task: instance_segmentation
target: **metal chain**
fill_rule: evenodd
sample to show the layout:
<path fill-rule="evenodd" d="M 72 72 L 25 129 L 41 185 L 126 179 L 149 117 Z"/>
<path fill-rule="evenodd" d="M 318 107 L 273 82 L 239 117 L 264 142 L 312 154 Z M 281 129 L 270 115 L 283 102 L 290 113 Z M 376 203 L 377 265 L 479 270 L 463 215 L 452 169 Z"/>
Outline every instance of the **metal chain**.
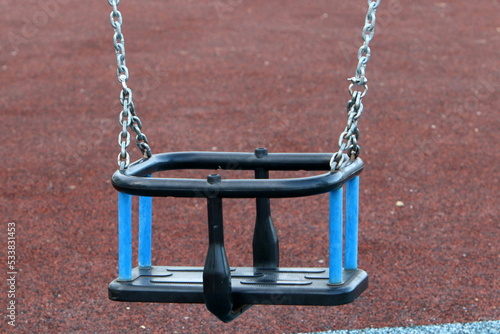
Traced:
<path fill-rule="evenodd" d="M 120 152 L 117 159 L 120 169 L 126 169 L 130 164 L 130 156 L 127 150 L 130 144 L 130 135 L 128 128 L 132 129 L 136 134 L 136 142 L 143 155 L 144 159 L 148 159 L 152 156 L 152 152 L 145 134 L 141 132 L 142 127 L 142 123 L 136 114 L 133 99 L 132 90 L 127 85 L 129 77 L 129 71 L 126 65 L 124 38 L 121 30 L 123 21 L 122 14 L 118 11 L 117 7 L 121 0 L 107 0 L 113 9 L 110 15 L 110 21 L 111 25 L 114 29 L 114 34 L 113 39 L 117 62 L 117 73 L 118 81 L 122 84 L 122 89 L 120 93 L 120 102 L 123 108 L 120 114 L 119 121 L 122 129 L 118 137 L 118 143 L 120 147 Z"/>
<path fill-rule="evenodd" d="M 349 91 L 351 98 L 347 104 L 347 112 L 348 118 L 346 128 L 340 135 L 338 145 L 339 149 L 338 152 L 334 153 L 330 161 L 330 166 L 332 171 L 336 171 L 340 169 L 350 162 L 356 159 L 360 153 L 360 147 L 358 143 L 359 136 L 358 121 L 363 111 L 363 106 L 362 99 L 366 94 L 368 90 L 367 82 L 368 80 L 365 75 L 366 66 L 370 59 L 371 55 L 369 44 L 374 35 L 376 20 L 376 10 L 382 0 L 367 0 L 368 6 L 367 14 L 365 20 L 365 24 L 362 30 L 363 45 L 358 49 L 358 61 L 355 76 L 348 79 L 351 83 L 349 86 Z M 355 90 L 354 86 L 362 87 L 362 90 Z"/>
<path fill-rule="evenodd" d="M 359 136 L 358 121 L 363 111 L 362 99 L 368 91 L 367 80 L 365 74 L 366 66 L 370 59 L 371 55 L 369 44 L 374 35 L 376 20 L 376 12 L 381 0 L 367 0 L 368 10 L 362 32 L 363 45 L 358 49 L 358 61 L 355 76 L 348 79 L 351 83 L 348 88 L 351 98 L 347 104 L 347 110 L 348 118 L 346 128 L 340 135 L 338 144 L 339 148 L 338 152 L 334 153 L 330 161 L 331 171 L 337 171 L 359 156 L 360 150 L 358 143 Z M 130 163 L 130 156 L 127 149 L 130 144 L 130 133 L 126 130 L 130 127 L 136 134 L 136 142 L 145 159 L 151 158 L 152 154 L 146 135 L 141 132 L 142 124 L 136 113 L 132 97 L 132 90 L 126 85 L 130 75 L 126 64 L 124 38 L 121 30 L 122 24 L 122 15 L 117 8 L 121 0 L 107 0 L 113 9 L 110 15 L 110 21 L 115 33 L 113 38 L 117 62 L 117 77 L 122 86 L 122 90 L 120 94 L 120 102 L 123 108 L 120 114 L 120 124 L 123 130 L 119 133 L 118 142 L 121 149 L 118 158 L 119 169 L 126 169 Z M 363 90 L 355 90 L 354 86 L 360 86 Z"/>

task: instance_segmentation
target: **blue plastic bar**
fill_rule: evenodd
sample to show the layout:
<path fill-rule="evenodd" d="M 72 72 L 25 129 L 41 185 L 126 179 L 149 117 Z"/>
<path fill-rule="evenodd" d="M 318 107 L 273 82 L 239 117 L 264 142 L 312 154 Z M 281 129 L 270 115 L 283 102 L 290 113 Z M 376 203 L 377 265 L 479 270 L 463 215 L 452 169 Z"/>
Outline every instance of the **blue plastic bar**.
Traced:
<path fill-rule="evenodd" d="M 329 236 L 330 239 L 329 244 L 329 284 L 342 284 L 343 280 L 343 251 L 342 242 L 343 226 L 342 222 L 343 212 L 342 208 L 343 204 L 343 188 L 341 187 L 331 192 L 330 193 Z"/>
<path fill-rule="evenodd" d="M 119 192 L 118 195 L 118 280 L 127 281 L 132 280 L 132 196 L 130 195 Z"/>
<path fill-rule="evenodd" d="M 358 226 L 359 204 L 359 176 L 357 176 L 346 182 L 346 222 L 345 258 L 344 265 L 346 270 L 353 270 L 357 269 L 358 255 Z"/>
<path fill-rule="evenodd" d="M 139 268 L 150 268 L 152 264 L 151 262 L 152 252 L 152 197 L 140 196 L 139 199 L 139 238 L 138 243 L 139 251 L 138 258 Z"/>

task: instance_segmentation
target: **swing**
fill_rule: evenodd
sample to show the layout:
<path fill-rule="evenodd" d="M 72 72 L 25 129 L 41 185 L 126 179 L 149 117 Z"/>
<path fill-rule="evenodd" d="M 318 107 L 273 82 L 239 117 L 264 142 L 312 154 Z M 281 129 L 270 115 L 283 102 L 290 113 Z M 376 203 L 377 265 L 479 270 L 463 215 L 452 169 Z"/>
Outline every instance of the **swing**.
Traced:
<path fill-rule="evenodd" d="M 129 75 L 125 60 L 124 38 L 121 30 L 123 17 L 117 8 L 121 0 L 107 0 L 113 8 L 109 18 L 114 29 L 114 43 L 118 66 L 117 77 L 122 86 L 120 100 L 123 107 L 120 113 L 121 130 L 118 141 L 121 148 L 118 158 L 119 169 L 112 175 L 112 184 L 118 192 L 118 277 L 108 286 L 109 298 L 116 301 L 174 303 L 204 303 L 209 311 L 224 322 L 229 322 L 254 304 L 281 305 L 339 305 L 353 302 L 368 286 L 368 274 L 357 267 L 359 190 L 359 176 L 364 166 L 359 154 L 357 123 L 363 109 L 362 99 L 368 90 L 365 69 L 370 57 L 369 43 L 373 37 L 379 0 L 368 0 L 368 10 L 362 34 L 363 44 L 358 52 L 358 63 L 355 77 L 350 78 L 349 90 L 351 97 L 347 104 L 347 126 L 340 136 L 338 152 L 332 153 L 270 153 L 264 148 L 257 148 L 253 153 L 231 152 L 172 152 L 153 155 L 146 136 L 142 131 L 142 124 L 135 111 L 131 90 L 127 85 Z M 329 268 L 291 268 L 279 266 L 279 241 L 271 216 L 270 199 L 318 195 L 329 192 L 330 211 L 329 218 Z M 204 267 L 152 266 L 152 197 L 175 197 L 206 198 L 208 218 L 208 249 Z M 253 267 L 229 267 L 224 244 L 223 216 L 223 198 L 256 198 L 256 216 L 253 240 Z M 193 179 L 154 177 L 156 172 L 186 169 L 254 170 L 255 179 L 224 179 L 218 174 L 211 174 L 205 179 Z M 132 199 L 135 195 L 139 197 L 138 228 L 138 267 L 132 268 Z M 269 175 L 270 171 L 300 171 L 324 171 L 316 176 L 272 180 Z M 132 164 L 127 149 L 130 143 L 129 128 L 135 132 L 137 144 L 144 156 Z"/>

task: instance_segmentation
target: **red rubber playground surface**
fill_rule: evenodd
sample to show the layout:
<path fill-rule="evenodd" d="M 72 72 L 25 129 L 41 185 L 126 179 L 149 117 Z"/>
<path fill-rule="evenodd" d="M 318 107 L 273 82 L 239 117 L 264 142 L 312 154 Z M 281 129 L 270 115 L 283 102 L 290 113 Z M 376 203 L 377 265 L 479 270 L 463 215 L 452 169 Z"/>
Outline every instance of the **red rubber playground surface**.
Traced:
<path fill-rule="evenodd" d="M 222 324 L 201 305 L 117 303 L 107 299 L 107 284 L 117 276 L 116 193 L 109 180 L 116 167 L 120 83 L 116 82 L 116 64 L 109 21 L 110 7 L 106 1 L 3 1 L 0 25 L 0 92 L 2 155 L 0 204 L 1 216 L 1 332 L 38 333 L 287 333 L 500 320 L 499 247 L 500 75 L 500 1 L 418 1 L 384 0 L 378 10 L 377 32 L 371 44 L 372 58 L 367 68 L 370 89 L 364 100 L 365 110 L 360 121 L 362 156 L 366 166 L 361 178 L 359 266 L 369 274 L 371 287 L 352 304 L 337 307 L 255 306 L 231 323 Z M 345 123 L 345 104 L 349 98 L 346 78 L 353 76 L 367 1 L 215 0 L 123 1 L 119 7 L 124 17 L 123 30 L 127 43 L 127 62 L 135 103 L 154 153 L 177 151 L 252 151 L 257 147 L 266 147 L 272 152 L 333 152 Z M 207 244 L 205 201 L 167 198 L 154 201 L 154 265 L 203 265 Z M 280 238 L 282 267 L 323 266 L 327 263 L 327 196 L 272 201 L 273 216 Z M 226 200 L 224 209 L 227 253 L 231 266 L 250 266 L 254 208 L 252 200 Z M 9 227 L 15 227 L 15 267 L 7 267 Z M 8 325 L 9 305 L 15 302 L 15 327 Z M 6 283 L 10 272 L 15 272 L 15 282 Z M 131 146 L 133 160 L 138 159 L 138 150 Z"/>

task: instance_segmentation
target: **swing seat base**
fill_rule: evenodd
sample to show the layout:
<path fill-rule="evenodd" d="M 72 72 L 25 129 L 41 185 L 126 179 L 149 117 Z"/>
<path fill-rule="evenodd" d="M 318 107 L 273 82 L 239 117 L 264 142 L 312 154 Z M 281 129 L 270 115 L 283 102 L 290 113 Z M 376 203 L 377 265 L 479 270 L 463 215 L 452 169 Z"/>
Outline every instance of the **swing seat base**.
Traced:
<path fill-rule="evenodd" d="M 234 305 L 250 305 L 255 304 L 278 305 L 316 305 L 329 306 L 345 304 L 354 301 L 368 286 L 368 276 L 365 271 L 359 269 L 353 270 L 345 270 L 343 284 L 330 285 L 328 278 L 329 268 L 267 268 L 240 267 L 230 268 L 231 274 L 232 297 Z M 133 268 L 133 279 L 129 281 L 121 281 L 117 279 L 110 283 L 108 290 L 110 299 L 115 301 L 136 302 L 185 303 L 205 303 L 203 288 L 203 267 L 189 267 L 155 266 L 148 269 Z"/>

